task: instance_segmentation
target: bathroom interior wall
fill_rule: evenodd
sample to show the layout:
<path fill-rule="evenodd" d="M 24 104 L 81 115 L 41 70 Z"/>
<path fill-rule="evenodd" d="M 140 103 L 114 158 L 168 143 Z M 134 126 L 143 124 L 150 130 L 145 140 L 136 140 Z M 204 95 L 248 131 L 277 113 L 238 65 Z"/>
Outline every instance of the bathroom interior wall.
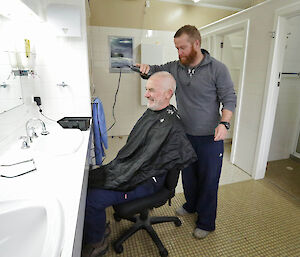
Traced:
<path fill-rule="evenodd" d="M 298 138 L 299 133 L 300 113 L 300 77 L 295 75 L 282 75 L 280 85 L 279 94 L 273 131 L 269 155 L 268 161 L 270 161 L 289 158 L 295 149 L 293 149 Z M 299 50 L 300 40 L 300 33 L 299 29 L 300 23 L 300 16 L 296 16 L 288 20 L 288 32 L 286 45 L 284 57 L 283 69 L 282 72 L 296 73 L 300 72 L 300 54 Z"/>
<path fill-rule="evenodd" d="M 102 0 L 90 0 L 91 19 L 90 20 L 90 44 L 92 73 L 92 88 L 93 96 L 97 96 L 102 100 L 106 117 L 106 126 L 110 127 L 114 122 L 112 111 L 115 94 L 117 89 L 119 73 L 109 73 L 109 54 L 108 36 L 128 36 L 134 38 L 134 61 L 139 63 L 141 59 L 141 43 L 158 44 L 163 46 L 163 62 L 174 60 L 178 58 L 177 53 L 173 41 L 173 37 L 176 30 L 185 24 L 192 24 L 197 26 L 201 26 L 217 20 L 234 13 L 233 11 L 202 7 L 159 1 L 150 1 L 150 7 L 145 7 L 145 1 L 134 1 L 114 0 L 110 1 Z M 135 73 L 124 73 L 121 77 L 120 89 L 118 93 L 115 109 L 116 124 L 107 134 L 113 136 L 128 135 L 136 121 L 147 108 L 141 105 L 141 84 L 140 77 Z M 171 103 L 176 104 L 174 100 Z"/>
<path fill-rule="evenodd" d="M 257 140 L 261 123 L 261 118 L 268 68 L 270 47 L 273 39 L 270 34 L 270 31 L 273 31 L 275 12 L 279 7 L 298 2 L 295 0 L 289 0 L 283 1 L 277 0 L 273 0 L 261 4 L 226 18 L 220 21 L 199 29 L 202 34 L 211 33 L 214 31 L 221 31 L 235 24 L 248 20 L 250 20 L 249 35 L 247 55 L 244 86 L 242 95 L 240 121 L 236 140 L 237 142 L 235 160 L 236 165 L 251 175 L 256 156 Z"/>
<path fill-rule="evenodd" d="M 1 24 L 1 28 L 7 28 L 0 30 L 1 46 L 1 53 L 3 66 L 1 66 L 1 74 L 3 79 L 10 77 L 10 79 L 6 80 L 9 85 L 8 87 L 16 86 L 20 87 L 23 102 L 24 103 L 10 110 L 0 114 L 0 152 L 5 151 L 7 142 L 12 139 L 17 140 L 19 136 L 25 135 L 23 127 L 25 127 L 25 121 L 33 115 L 31 105 L 32 107 L 32 96 L 34 93 L 34 84 L 35 82 L 32 77 L 19 77 L 21 76 L 14 77 L 14 75 L 10 74 L 12 67 L 7 55 L 7 51 L 24 53 L 25 47 L 23 43 L 25 38 L 30 38 L 27 36 L 32 35 L 32 23 L 26 22 L 21 23 L 11 21 L 5 18 L 0 19 Z M 23 26 L 25 28 L 18 33 L 12 34 L 13 28 L 19 27 Z M 32 44 L 32 51 L 34 51 L 34 44 Z"/>
<path fill-rule="evenodd" d="M 57 120 L 66 116 L 80 116 L 78 117 L 90 116 L 90 101 L 88 69 L 87 42 L 81 38 L 74 38 L 54 37 L 46 34 L 45 36 L 36 38 L 37 50 L 37 64 L 35 69 L 38 76 L 37 75 L 35 86 L 35 94 L 41 97 L 42 103 L 43 113 L 53 119 Z M 58 86 L 58 84 L 62 84 L 64 82 L 68 86 Z M 83 35 L 86 33 L 83 30 Z"/>
<path fill-rule="evenodd" d="M 81 15 L 81 37 L 57 37 L 51 30 L 46 22 L 27 24 L 23 22 L 18 25 L 23 29 L 16 32 L 19 40 L 26 38 L 30 40 L 32 50 L 35 54 L 34 66 L 35 76 L 21 77 L 24 104 L 10 111 L 0 114 L 0 151 L 4 150 L 8 139 L 17 140 L 19 136 L 25 135 L 25 123 L 29 118 L 38 117 L 47 122 L 51 122 L 40 115 L 37 107 L 33 101 L 33 96 L 41 96 L 43 113 L 50 118 L 56 120 L 68 116 L 78 116 L 82 117 L 91 116 L 89 82 L 88 59 L 86 18 L 85 13 L 86 8 L 84 0 L 79 0 L 71 2 L 80 7 Z M 64 81 L 68 86 L 64 87 L 56 86 Z M 0 35 L 0 38 L 5 38 L 5 35 Z"/>
<path fill-rule="evenodd" d="M 14 78 L 14 76 L 10 76 L 11 71 L 10 56 L 14 56 L 14 53 L 9 50 L 12 48 L 11 43 L 11 38 L 8 32 L 12 29 L 13 25 L 9 21 L 8 19 L 0 15 L 0 35 L 5 35 L 5 39 L 0 41 L 0 104 L 0 113 L 7 111 L 19 105 L 23 104 L 22 91 L 20 83 L 20 78 Z M 14 66 L 17 63 L 13 63 Z"/>
<path fill-rule="evenodd" d="M 155 0 L 150 0 L 150 7 L 145 7 L 145 1 L 108 0 L 90 0 L 91 10 L 92 13 L 91 18 L 91 25 L 94 26 L 117 27 L 143 29 L 160 30 L 175 31 L 182 26 L 186 24 L 192 24 L 198 27 L 203 26 L 210 23 L 232 14 L 237 11 L 232 11 L 203 7 L 199 7 L 195 5 L 186 5 Z"/>
<path fill-rule="evenodd" d="M 135 62 L 139 63 L 141 58 L 140 43 L 159 44 L 163 46 L 163 63 L 177 58 L 177 52 L 173 42 L 173 38 L 174 32 L 164 31 L 156 31 L 152 30 L 151 33 L 147 30 L 123 28 L 117 28 L 97 26 L 90 26 L 90 39 L 91 43 L 90 47 L 91 51 L 92 73 L 92 82 L 95 88 L 92 88 L 93 96 L 98 96 L 102 101 L 104 109 L 106 121 L 106 126 L 110 127 L 114 121 L 112 111 L 115 95 L 118 85 L 119 73 L 109 73 L 109 59 L 110 53 L 108 40 L 108 36 L 124 36 L 133 37 L 134 46 L 133 47 L 133 57 Z M 141 93 L 141 82 L 140 77 L 137 73 L 132 72 L 121 74 L 120 85 L 115 107 L 115 114 L 116 122 L 114 126 L 107 134 L 111 136 L 115 136 L 128 135 L 136 122 L 141 116 L 146 109 L 146 106 L 142 106 L 140 97 Z"/>
<path fill-rule="evenodd" d="M 253 2 L 252 6 L 254 6 L 267 0 L 253 0 Z"/>

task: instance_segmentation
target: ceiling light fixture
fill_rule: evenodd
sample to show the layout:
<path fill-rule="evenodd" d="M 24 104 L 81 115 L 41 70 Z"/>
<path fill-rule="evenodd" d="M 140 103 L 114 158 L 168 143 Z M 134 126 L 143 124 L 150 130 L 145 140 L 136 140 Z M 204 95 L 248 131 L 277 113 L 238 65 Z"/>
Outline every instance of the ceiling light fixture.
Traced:
<path fill-rule="evenodd" d="M 201 0 L 193 0 L 194 3 L 196 3 L 200 1 Z"/>

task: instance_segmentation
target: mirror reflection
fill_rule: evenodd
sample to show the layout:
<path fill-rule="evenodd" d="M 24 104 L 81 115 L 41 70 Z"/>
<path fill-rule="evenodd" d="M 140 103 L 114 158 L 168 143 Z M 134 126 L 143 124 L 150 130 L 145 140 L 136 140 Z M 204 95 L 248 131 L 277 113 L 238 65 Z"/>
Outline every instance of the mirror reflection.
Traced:
<path fill-rule="evenodd" d="M 21 80 L 20 76 L 16 76 L 11 72 L 16 64 L 16 55 L 14 33 L 13 34 L 14 27 L 13 23 L 8 19 L 0 15 L 0 70 L 0 113 L 2 113 L 23 104 L 23 98 L 22 93 Z"/>

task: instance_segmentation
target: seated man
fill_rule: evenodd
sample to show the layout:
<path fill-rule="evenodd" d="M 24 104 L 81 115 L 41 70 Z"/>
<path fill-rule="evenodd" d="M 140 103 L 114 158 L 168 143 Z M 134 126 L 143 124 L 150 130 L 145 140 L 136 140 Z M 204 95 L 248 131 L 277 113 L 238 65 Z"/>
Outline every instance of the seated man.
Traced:
<path fill-rule="evenodd" d="M 106 224 L 106 217 L 105 208 L 112 205 L 118 204 L 147 196 L 156 192 L 163 186 L 166 175 L 169 170 L 176 169 L 181 170 L 196 160 L 196 156 L 192 147 L 186 136 L 178 114 L 176 109 L 170 104 L 170 100 L 176 88 L 176 83 L 172 75 L 167 72 L 157 72 L 148 79 L 146 86 L 146 91 L 145 96 L 148 100 L 148 108 L 135 125 L 129 136 L 125 146 L 119 152 L 115 159 L 108 164 L 90 171 L 89 178 L 89 187 L 87 195 L 85 223 L 84 226 L 84 245 L 82 256 L 102 256 L 108 249 L 107 237 L 109 234 L 109 228 Z"/>

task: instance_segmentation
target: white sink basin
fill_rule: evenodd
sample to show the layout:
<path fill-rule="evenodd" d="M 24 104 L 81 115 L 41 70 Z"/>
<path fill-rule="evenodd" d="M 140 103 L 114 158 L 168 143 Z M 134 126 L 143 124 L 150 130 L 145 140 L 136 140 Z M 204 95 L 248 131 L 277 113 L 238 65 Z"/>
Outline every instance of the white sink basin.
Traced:
<path fill-rule="evenodd" d="M 61 205 L 57 200 L 52 198 L 51 199 L 45 198 L 47 199 L 35 200 L 22 200 L 0 201 L 0 257 L 24 257 L 28 256 L 33 257 L 59 257 L 61 253 L 63 242 L 64 220 Z"/>
<path fill-rule="evenodd" d="M 75 153 L 80 147 L 83 141 L 83 136 L 82 132 L 78 129 L 61 129 L 59 130 L 50 131 L 50 134 L 46 135 L 39 135 L 39 138 L 33 139 L 33 143 L 30 145 L 33 151 L 42 152 L 54 155 L 63 155 Z"/>

